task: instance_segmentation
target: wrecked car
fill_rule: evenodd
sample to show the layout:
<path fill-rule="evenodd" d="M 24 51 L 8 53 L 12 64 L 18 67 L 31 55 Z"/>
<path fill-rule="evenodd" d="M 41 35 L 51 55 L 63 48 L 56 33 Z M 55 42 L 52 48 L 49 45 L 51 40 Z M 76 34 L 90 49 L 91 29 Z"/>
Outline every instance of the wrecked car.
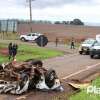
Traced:
<path fill-rule="evenodd" d="M 0 93 L 6 93 L 17 94 L 21 94 L 26 92 L 30 90 L 35 90 L 33 89 L 41 90 L 45 91 L 52 90 L 62 91 L 63 89 L 61 85 L 61 83 L 59 79 L 56 74 L 55 70 L 51 69 L 48 70 L 43 67 L 43 64 L 41 60 L 40 60 L 31 59 L 27 60 L 23 62 L 16 62 L 18 63 L 12 62 L 4 64 L 1 64 L 0 67 Z"/>

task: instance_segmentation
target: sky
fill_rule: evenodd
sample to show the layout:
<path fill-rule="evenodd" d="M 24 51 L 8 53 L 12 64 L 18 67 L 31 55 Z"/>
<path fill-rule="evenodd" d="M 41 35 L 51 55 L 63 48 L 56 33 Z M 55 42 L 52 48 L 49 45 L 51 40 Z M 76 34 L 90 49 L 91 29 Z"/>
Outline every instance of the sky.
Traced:
<path fill-rule="evenodd" d="M 32 19 L 35 20 L 42 20 L 59 21 L 69 21 L 74 19 L 77 18 L 81 19 L 83 22 L 98 23 L 100 23 L 100 12 L 99 14 L 100 8 L 100 0 L 32 0 L 32 17 L 33 15 Z M 0 19 L 27 19 L 31 18 L 29 16 L 29 4 L 28 0 L 1 0 L 0 3 Z"/>

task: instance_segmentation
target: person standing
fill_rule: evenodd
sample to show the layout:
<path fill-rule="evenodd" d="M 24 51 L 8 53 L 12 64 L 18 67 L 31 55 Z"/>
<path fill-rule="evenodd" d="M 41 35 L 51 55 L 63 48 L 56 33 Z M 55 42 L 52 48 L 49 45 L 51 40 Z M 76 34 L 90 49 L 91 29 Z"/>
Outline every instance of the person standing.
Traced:
<path fill-rule="evenodd" d="M 12 43 L 9 43 L 8 47 L 9 59 L 10 60 L 11 59 L 13 54 L 13 49 L 12 51 L 13 47 Z"/>
<path fill-rule="evenodd" d="M 72 37 L 71 44 L 71 49 L 75 49 L 75 42 L 73 38 Z"/>
<path fill-rule="evenodd" d="M 18 47 L 18 45 L 17 44 L 13 44 L 12 50 L 13 56 L 13 61 L 15 58 L 17 53 Z"/>

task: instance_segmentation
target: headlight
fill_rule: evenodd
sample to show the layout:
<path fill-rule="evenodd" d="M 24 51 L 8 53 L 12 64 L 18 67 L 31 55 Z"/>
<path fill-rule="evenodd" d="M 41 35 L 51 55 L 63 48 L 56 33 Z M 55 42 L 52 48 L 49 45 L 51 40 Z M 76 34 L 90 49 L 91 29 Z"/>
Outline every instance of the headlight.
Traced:
<path fill-rule="evenodd" d="M 79 49 L 80 52 L 82 50 L 82 46 L 80 46 Z"/>

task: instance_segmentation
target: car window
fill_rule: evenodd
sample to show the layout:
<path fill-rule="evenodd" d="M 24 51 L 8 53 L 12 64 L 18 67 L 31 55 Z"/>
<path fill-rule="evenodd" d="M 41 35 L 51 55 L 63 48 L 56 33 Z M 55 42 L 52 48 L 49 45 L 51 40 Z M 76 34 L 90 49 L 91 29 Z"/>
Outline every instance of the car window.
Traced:
<path fill-rule="evenodd" d="M 35 36 L 35 34 L 32 34 L 32 36 Z"/>
<path fill-rule="evenodd" d="M 26 36 L 31 36 L 31 34 L 29 34 Z"/>

